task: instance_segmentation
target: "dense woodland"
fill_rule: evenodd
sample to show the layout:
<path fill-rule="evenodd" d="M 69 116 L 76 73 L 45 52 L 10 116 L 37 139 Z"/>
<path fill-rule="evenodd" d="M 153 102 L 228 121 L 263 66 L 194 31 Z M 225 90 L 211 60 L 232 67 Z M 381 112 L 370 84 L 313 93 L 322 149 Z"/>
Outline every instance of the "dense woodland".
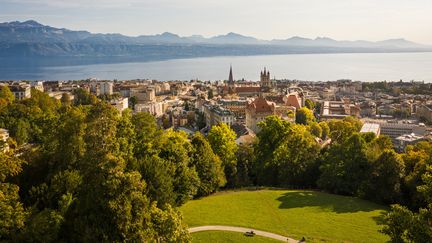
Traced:
<path fill-rule="evenodd" d="M 0 152 L 0 241 L 27 242 L 117 242 L 131 241 L 188 242 L 190 238 L 177 207 L 192 199 L 205 196 L 222 189 L 262 186 L 290 188 L 305 188 L 358 197 L 391 206 L 391 210 L 379 220 L 384 226 L 382 232 L 390 236 L 393 242 L 431 242 L 432 235 L 432 143 L 423 142 L 410 146 L 401 154 L 396 153 L 389 138 L 384 136 L 376 137 L 373 133 L 360 134 L 361 122 L 355 118 L 317 122 L 311 110 L 306 107 L 297 111 L 294 124 L 272 115 L 260 124 L 261 129 L 254 144 L 238 146 L 235 142 L 236 134 L 225 124 L 213 127 L 206 137 L 199 133 L 189 137 L 185 133 L 159 128 L 154 117 L 146 113 L 132 114 L 128 109 L 121 114 L 110 105 L 83 90 L 76 90 L 73 103 L 66 94 L 58 101 L 39 91 L 32 90 L 32 98 L 17 102 L 7 87 L 0 89 L 0 127 L 8 129 L 11 137 L 7 142 L 10 148 L 8 152 Z M 316 139 L 332 139 L 331 145 L 323 146 Z M 309 102 L 308 107 L 312 109 L 315 105 Z"/>

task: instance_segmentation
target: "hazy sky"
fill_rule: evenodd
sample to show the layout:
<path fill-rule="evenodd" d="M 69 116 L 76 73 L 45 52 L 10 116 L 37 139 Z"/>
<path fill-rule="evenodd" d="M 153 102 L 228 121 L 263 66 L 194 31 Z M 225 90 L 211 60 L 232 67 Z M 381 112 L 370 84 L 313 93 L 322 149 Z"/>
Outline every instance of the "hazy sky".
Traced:
<path fill-rule="evenodd" d="M 257 37 L 262 39 L 285 38 L 293 36 L 300 36 L 312 38 L 319 36 L 325 36 L 341 40 L 380 40 L 394 38 L 404 38 L 421 43 L 432 44 L 432 0 L 175 0 L 0 0 L 0 22 L 32 19 L 51 26 L 101 33 L 119 33 L 129 35 L 153 34 L 168 31 L 184 36 L 195 34 L 210 36 L 234 32 Z"/>

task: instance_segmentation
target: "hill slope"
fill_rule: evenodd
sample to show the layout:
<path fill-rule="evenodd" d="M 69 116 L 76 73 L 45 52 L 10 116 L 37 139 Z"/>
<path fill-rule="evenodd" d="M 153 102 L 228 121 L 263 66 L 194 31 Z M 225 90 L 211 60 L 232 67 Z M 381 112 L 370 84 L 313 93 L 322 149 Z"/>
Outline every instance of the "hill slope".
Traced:
<path fill-rule="evenodd" d="M 378 232 L 381 227 L 377 223 L 381 215 L 387 208 L 367 201 L 354 198 L 309 191 L 262 190 L 260 191 L 247 191 L 220 193 L 213 196 L 191 201 L 181 207 L 185 221 L 190 227 L 204 225 L 226 225 L 250 227 L 284 235 L 299 239 L 304 236 L 308 241 L 349 242 L 384 242 L 389 239 L 384 235 Z"/>

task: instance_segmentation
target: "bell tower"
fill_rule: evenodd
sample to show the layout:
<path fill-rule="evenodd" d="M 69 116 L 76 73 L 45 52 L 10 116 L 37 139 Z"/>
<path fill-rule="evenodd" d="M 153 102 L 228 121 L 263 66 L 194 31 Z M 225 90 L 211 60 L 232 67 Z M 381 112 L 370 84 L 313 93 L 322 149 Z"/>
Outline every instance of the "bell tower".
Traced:
<path fill-rule="evenodd" d="M 264 68 L 264 71 L 261 71 L 261 77 L 260 79 L 261 87 L 271 88 L 272 84 L 271 86 L 270 76 L 270 72 Z"/>

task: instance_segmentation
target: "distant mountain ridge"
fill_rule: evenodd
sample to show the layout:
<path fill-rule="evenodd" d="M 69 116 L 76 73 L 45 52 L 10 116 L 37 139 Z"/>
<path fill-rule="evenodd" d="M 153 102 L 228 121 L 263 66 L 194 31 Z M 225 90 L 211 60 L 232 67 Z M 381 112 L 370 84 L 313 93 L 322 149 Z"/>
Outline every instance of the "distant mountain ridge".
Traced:
<path fill-rule="evenodd" d="M 220 35 L 208 38 L 198 35 L 183 37 L 176 34 L 167 32 L 154 35 L 142 35 L 135 37 L 126 36 L 121 34 L 94 34 L 87 31 L 76 31 L 63 28 L 57 28 L 41 24 L 33 20 L 21 22 L 17 21 L 12 22 L 0 23 L 0 56 L 77 56 L 134 56 L 139 55 L 152 56 L 158 60 L 158 52 L 166 55 L 163 59 L 169 58 L 173 53 L 175 57 L 193 57 L 227 55 L 285 54 L 296 53 L 333 53 L 356 52 L 388 52 L 411 51 L 432 51 L 432 47 L 415 43 L 404 39 L 393 39 L 376 42 L 366 41 L 339 41 L 326 37 L 319 37 L 311 39 L 296 36 L 286 39 L 263 40 L 231 32 L 225 35 Z"/>

